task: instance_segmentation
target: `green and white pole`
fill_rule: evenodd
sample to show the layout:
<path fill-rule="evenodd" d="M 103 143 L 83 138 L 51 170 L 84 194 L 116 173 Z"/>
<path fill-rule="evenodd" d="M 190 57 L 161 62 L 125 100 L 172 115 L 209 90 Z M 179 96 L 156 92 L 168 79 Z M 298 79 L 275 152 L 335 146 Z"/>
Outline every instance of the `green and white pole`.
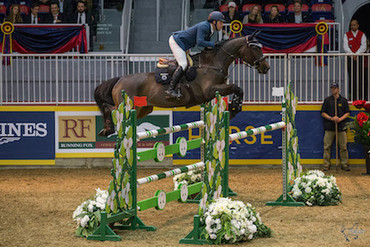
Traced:
<path fill-rule="evenodd" d="M 229 141 L 232 141 L 245 138 L 249 136 L 260 134 L 268 131 L 272 131 L 277 129 L 281 129 L 285 127 L 286 125 L 286 123 L 282 121 L 280 122 L 252 129 L 245 131 L 239 132 L 232 134 L 229 135 Z"/>
<path fill-rule="evenodd" d="M 167 134 L 174 133 L 195 128 L 203 128 L 204 126 L 204 121 L 198 121 L 194 122 L 178 125 L 170 127 L 162 128 L 155 130 L 153 130 L 142 132 L 137 133 L 137 139 L 139 140 L 154 137 Z"/>
<path fill-rule="evenodd" d="M 204 168 L 204 162 L 199 162 L 197 163 L 179 168 L 167 171 L 163 173 L 158 173 L 160 174 L 153 175 L 138 179 L 137 182 L 138 185 L 146 184 L 151 182 L 169 177 L 174 176 L 181 173 L 187 172 L 193 170 L 200 169 Z"/>

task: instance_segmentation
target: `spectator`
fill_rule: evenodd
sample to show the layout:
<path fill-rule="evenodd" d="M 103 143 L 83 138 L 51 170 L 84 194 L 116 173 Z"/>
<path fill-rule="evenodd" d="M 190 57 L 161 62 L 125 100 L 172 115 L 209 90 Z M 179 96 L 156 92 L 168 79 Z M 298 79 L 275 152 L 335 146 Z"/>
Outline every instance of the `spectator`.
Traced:
<path fill-rule="evenodd" d="M 294 4 L 294 12 L 290 13 L 287 20 L 290 23 L 302 23 L 311 22 L 311 19 L 309 13 L 306 13 L 302 12 L 302 3 L 299 1 L 295 1 Z"/>
<path fill-rule="evenodd" d="M 240 22 L 240 16 L 238 12 L 236 10 L 236 6 L 235 2 L 229 2 L 228 5 L 228 11 L 225 15 L 225 23 L 230 23 L 235 20 L 239 20 Z"/>
<path fill-rule="evenodd" d="M 323 156 L 324 162 L 324 170 L 329 170 L 331 165 L 330 161 L 332 144 L 336 136 L 335 125 L 338 124 L 338 136 L 337 136 L 339 145 L 340 153 L 340 161 L 341 169 L 346 171 L 350 171 L 348 164 L 347 136 L 344 127 L 348 117 L 350 113 L 349 107 L 347 99 L 339 94 L 339 84 L 333 82 L 330 87 L 332 95 L 326 98 L 325 99 L 321 109 L 321 115 L 324 119 L 324 128 L 325 132 L 324 139 L 324 152 Z M 337 108 L 337 114 L 335 114 L 335 100 L 338 102 L 336 104 Z"/>
<path fill-rule="evenodd" d="M 76 1 L 74 0 L 59 0 L 60 11 L 64 16 L 65 20 L 70 20 L 72 17 L 75 10 L 76 5 Z"/>
<path fill-rule="evenodd" d="M 48 18 L 48 22 L 56 24 L 64 22 L 64 15 L 60 13 L 59 4 L 58 2 L 53 2 L 50 4 L 50 8 L 51 12 Z"/>
<path fill-rule="evenodd" d="M 90 51 L 92 51 L 93 43 L 93 39 L 95 42 L 96 38 L 96 23 L 93 16 L 88 12 L 86 12 L 86 4 L 84 1 L 80 0 L 77 3 L 77 11 L 73 14 L 72 21 L 74 23 L 82 24 L 86 24 L 89 26 L 89 30 L 90 36 L 89 34 L 90 40 Z"/>
<path fill-rule="evenodd" d="M 358 100 L 362 99 L 367 100 L 369 92 L 368 91 L 368 85 L 363 85 L 363 58 L 360 56 L 348 56 L 348 66 L 347 68 L 349 76 L 349 96 L 350 100 Z M 367 44 L 366 36 L 363 32 L 359 30 L 359 23 L 357 19 L 352 19 L 350 23 L 350 29 L 344 36 L 343 41 L 343 46 L 345 53 L 354 54 L 365 53 L 367 48 L 366 46 Z M 365 93 L 365 98 L 362 98 L 363 92 Z M 360 97 L 358 99 L 357 95 Z M 365 89 L 365 91 L 362 90 Z"/>
<path fill-rule="evenodd" d="M 9 14 L 7 18 L 6 17 L 6 21 L 8 21 L 12 23 L 23 23 L 23 20 L 20 13 L 20 6 L 17 4 L 13 4 L 10 8 Z"/>
<path fill-rule="evenodd" d="M 263 21 L 261 15 L 261 11 L 259 5 L 254 5 L 252 8 L 250 13 L 243 18 L 243 24 L 249 24 L 247 23 L 254 24 L 258 24 L 263 23 Z"/>
<path fill-rule="evenodd" d="M 270 9 L 270 13 L 265 19 L 265 23 L 283 23 L 284 21 L 279 12 L 278 6 L 274 5 L 272 5 Z"/>
<path fill-rule="evenodd" d="M 26 23 L 35 24 L 39 24 L 43 22 L 38 14 L 39 10 L 40 7 L 38 2 L 34 2 L 31 6 L 31 11 L 29 15 L 25 16 L 25 18 L 24 22 Z"/>

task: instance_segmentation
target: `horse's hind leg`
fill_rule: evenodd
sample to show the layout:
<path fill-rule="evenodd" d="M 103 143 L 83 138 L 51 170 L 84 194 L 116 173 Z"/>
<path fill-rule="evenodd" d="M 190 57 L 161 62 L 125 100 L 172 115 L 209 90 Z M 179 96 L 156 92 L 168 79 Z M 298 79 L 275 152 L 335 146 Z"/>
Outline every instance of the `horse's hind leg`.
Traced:
<path fill-rule="evenodd" d="M 152 112 L 153 110 L 153 106 L 146 106 L 144 107 L 136 107 L 137 112 L 137 116 L 138 120 L 140 118 L 142 118 L 146 116 Z"/>
<path fill-rule="evenodd" d="M 115 132 L 113 122 L 111 113 L 115 108 L 114 106 L 106 103 L 104 103 L 102 104 L 103 108 L 102 113 L 103 113 L 104 123 L 103 129 L 100 131 L 98 135 L 101 136 L 108 136 L 114 133 Z"/>

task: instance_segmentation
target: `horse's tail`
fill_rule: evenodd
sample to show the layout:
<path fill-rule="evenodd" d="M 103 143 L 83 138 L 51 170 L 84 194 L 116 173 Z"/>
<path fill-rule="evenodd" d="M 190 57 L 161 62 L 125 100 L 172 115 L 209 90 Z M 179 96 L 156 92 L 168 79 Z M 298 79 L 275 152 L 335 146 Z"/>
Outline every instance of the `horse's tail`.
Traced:
<path fill-rule="evenodd" d="M 103 83 L 96 87 L 94 94 L 94 98 L 100 110 L 104 113 L 104 108 L 105 110 L 104 104 L 106 104 L 114 106 L 114 103 L 112 95 L 112 90 L 113 88 L 120 78 L 121 77 L 116 77 L 109 80 L 103 82 Z"/>

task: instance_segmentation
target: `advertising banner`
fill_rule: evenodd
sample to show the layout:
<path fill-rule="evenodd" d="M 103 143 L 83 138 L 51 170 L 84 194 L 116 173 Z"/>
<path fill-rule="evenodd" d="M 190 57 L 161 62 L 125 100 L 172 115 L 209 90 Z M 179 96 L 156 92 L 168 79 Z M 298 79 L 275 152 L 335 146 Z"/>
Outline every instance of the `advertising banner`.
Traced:
<path fill-rule="evenodd" d="M 55 160 L 55 145 L 54 147 L 55 139 L 54 112 L 24 112 L 18 111 L 14 112 L 8 111 L 0 112 L 0 164 L 8 165 L 15 164 L 32 164 L 32 162 L 6 162 L 3 160 Z M 38 164 L 52 164 L 56 162 L 41 162 Z"/>
<path fill-rule="evenodd" d="M 116 136 L 112 134 L 109 138 L 105 137 L 99 136 L 99 132 L 103 127 L 103 119 L 99 111 L 61 111 L 56 113 L 55 125 L 56 127 L 56 141 L 55 141 L 57 157 L 62 157 L 66 158 L 71 157 L 113 157 L 113 150 L 116 143 Z M 155 111 L 149 116 L 142 119 L 138 119 L 138 132 L 170 126 L 172 111 Z M 138 143 L 138 148 L 140 149 L 153 147 L 155 142 L 160 141 L 166 145 L 170 144 L 170 136 L 166 135 L 154 138 L 150 138 L 143 140 Z"/>

